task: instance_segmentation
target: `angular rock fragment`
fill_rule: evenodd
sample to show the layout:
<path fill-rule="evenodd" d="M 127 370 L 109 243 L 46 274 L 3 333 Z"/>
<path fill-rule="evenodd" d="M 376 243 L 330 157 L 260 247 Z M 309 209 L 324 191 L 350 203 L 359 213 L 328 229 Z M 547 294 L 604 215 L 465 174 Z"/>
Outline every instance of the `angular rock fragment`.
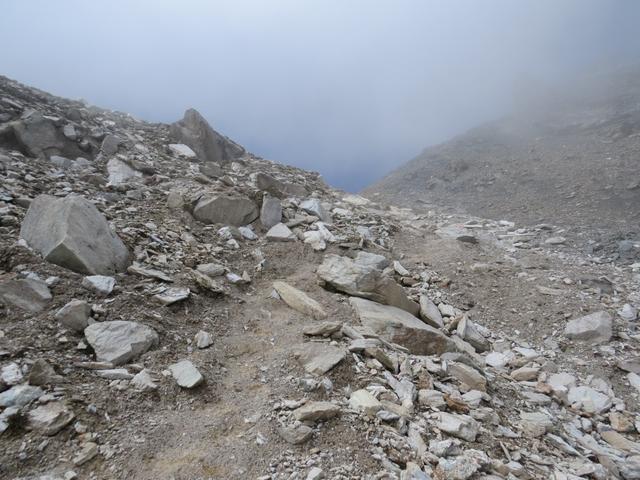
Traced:
<path fill-rule="evenodd" d="M 368 328 L 388 341 L 393 342 L 408 348 L 411 353 L 418 355 L 437 355 L 450 351 L 457 351 L 458 349 L 453 341 L 443 333 L 426 324 L 417 318 L 403 310 L 395 307 L 379 304 L 365 299 L 353 297 L 349 300 L 363 326 Z"/>
<path fill-rule="evenodd" d="M 256 176 L 256 185 L 258 189 L 265 191 L 276 197 L 281 198 L 288 196 L 297 197 L 301 197 L 306 196 L 308 192 L 304 186 L 283 182 L 265 173 L 259 172 Z"/>
<path fill-rule="evenodd" d="M 22 384 L 20 385 L 16 385 L 5 391 L 0 393 L 0 407 L 22 407 L 34 400 L 38 399 L 44 393 L 43 390 L 38 387 Z"/>
<path fill-rule="evenodd" d="M 41 194 L 32 202 L 22 223 L 20 235 L 31 247 L 43 255 L 45 260 L 77 272 L 90 275 L 111 275 L 125 270 L 129 263 L 129 251 L 117 235 L 113 233 L 104 217 L 90 201 L 78 196 L 59 198 Z"/>
<path fill-rule="evenodd" d="M 301 291 L 282 281 L 277 281 L 272 284 L 274 288 L 280 297 L 289 307 L 313 318 L 317 320 L 323 319 L 327 317 L 327 315 L 320 304 Z"/>
<path fill-rule="evenodd" d="M 381 403 L 366 389 L 361 389 L 352 393 L 349 399 L 349 404 L 350 408 L 363 412 L 368 415 L 373 416 L 380 410 L 383 408 Z"/>
<path fill-rule="evenodd" d="M 65 378 L 57 374 L 52 366 L 43 359 L 37 359 L 33 364 L 29 372 L 28 380 L 29 384 L 38 386 L 62 383 Z"/>
<path fill-rule="evenodd" d="M 293 232 L 283 223 L 278 223 L 268 230 L 266 237 L 268 241 L 277 242 L 292 242 L 297 240 L 297 238 Z"/>
<path fill-rule="evenodd" d="M 188 146 L 184 144 L 169 144 L 168 147 L 169 151 L 177 156 L 189 159 L 193 159 L 197 157 L 196 153 Z"/>
<path fill-rule="evenodd" d="M 259 214 L 258 208 L 253 201 L 245 197 L 220 195 L 212 197 L 202 197 L 197 203 L 194 208 L 193 213 L 194 218 L 204 223 L 211 224 L 224 224 L 238 227 L 249 224 L 258 218 Z"/>
<path fill-rule="evenodd" d="M 591 344 L 597 344 L 606 342 L 610 340 L 612 335 L 612 317 L 606 311 L 601 311 L 575 319 L 571 321 L 566 325 L 564 333 L 569 339 L 580 341 Z"/>
<path fill-rule="evenodd" d="M 459 322 L 457 328 L 457 332 L 458 336 L 470 344 L 479 352 L 485 352 L 491 348 L 491 344 L 478 330 L 473 322 L 471 322 L 465 314 Z"/>
<path fill-rule="evenodd" d="M 444 322 L 441 314 L 437 306 L 425 295 L 421 295 L 419 303 L 420 307 L 420 316 L 422 319 L 424 321 L 435 328 L 440 328 L 444 327 Z"/>
<path fill-rule="evenodd" d="M 442 412 L 435 415 L 437 422 L 437 428 L 458 438 L 471 442 L 475 441 L 477 435 L 479 430 L 479 425 L 472 417 L 465 415 Z"/>
<path fill-rule="evenodd" d="M 282 207 L 279 199 L 265 195 L 260 212 L 260 221 L 265 229 L 269 229 L 276 225 L 282 221 Z"/>
<path fill-rule="evenodd" d="M 330 402 L 318 401 L 312 401 L 293 411 L 293 414 L 296 419 L 302 422 L 307 421 L 315 422 L 321 420 L 327 420 L 336 416 L 340 413 L 340 407 Z"/>
<path fill-rule="evenodd" d="M 168 306 L 180 301 L 187 299 L 190 295 L 190 289 L 186 287 L 172 287 L 168 288 L 152 297 L 163 305 Z"/>
<path fill-rule="evenodd" d="M 84 331 L 86 339 L 96 352 L 96 360 L 110 362 L 115 365 L 121 365 L 145 352 L 150 348 L 158 344 L 158 335 L 152 328 L 135 322 L 118 320 L 95 323 L 88 326 Z"/>
<path fill-rule="evenodd" d="M 190 360 L 183 360 L 171 365 L 168 368 L 179 386 L 188 389 L 193 388 L 204 382 L 204 378 L 197 368 L 193 364 Z"/>
<path fill-rule="evenodd" d="M 346 352 L 341 348 L 318 343 L 309 343 L 304 345 L 304 349 L 296 353 L 298 360 L 303 366 L 307 372 L 316 375 L 323 375 L 340 363 L 346 357 Z"/>
<path fill-rule="evenodd" d="M 28 418 L 29 426 L 33 429 L 44 435 L 51 436 L 55 435 L 72 421 L 75 417 L 74 412 L 62 402 L 58 401 L 42 405 L 32 410 L 28 414 Z"/>
<path fill-rule="evenodd" d="M 418 315 L 420 306 L 408 298 L 403 288 L 392 279 L 383 275 L 378 269 L 362 265 L 349 258 L 331 254 L 325 255 L 323 263 L 317 268 L 317 273 L 324 284 L 349 295 L 365 298 L 380 303 L 397 307 L 407 311 L 413 315 Z"/>
<path fill-rule="evenodd" d="M 112 292 L 116 282 L 114 278 L 110 276 L 100 275 L 92 275 L 83 278 L 82 282 L 82 286 L 87 289 L 92 291 L 100 295 L 107 296 Z"/>
<path fill-rule="evenodd" d="M 131 383 L 136 389 L 144 392 L 157 390 L 158 386 L 154 381 L 147 369 L 144 369 L 138 373 L 131 379 Z"/>
<path fill-rule="evenodd" d="M 332 223 L 331 214 L 324 207 L 319 199 L 315 198 L 311 198 L 304 201 L 300 204 L 300 208 L 306 212 L 317 217 L 322 221 L 326 223 Z"/>
<path fill-rule="evenodd" d="M 207 348 L 213 344 L 213 340 L 210 334 L 202 330 L 199 330 L 195 337 L 196 346 L 200 349 L 204 349 Z"/>
<path fill-rule="evenodd" d="M 8 280 L 0 283 L 0 299 L 5 303 L 26 311 L 33 313 L 41 312 L 48 304 L 52 300 L 52 296 L 48 287 L 44 282 L 30 278 L 18 279 Z"/>
<path fill-rule="evenodd" d="M 108 176 L 108 184 L 114 186 L 125 184 L 132 180 L 134 181 L 142 178 L 144 174 L 140 171 L 135 169 L 128 163 L 123 161 L 118 158 L 111 158 L 106 165 Z"/>
<path fill-rule="evenodd" d="M 91 311 L 91 306 L 86 301 L 80 300 L 72 300 L 57 311 L 54 317 L 63 326 L 77 332 L 82 332 L 87 326 Z"/>
<path fill-rule="evenodd" d="M 277 428 L 278 433 L 283 439 L 289 443 L 294 445 L 298 445 L 306 442 L 312 437 L 313 433 L 313 429 L 311 427 L 301 424 L 303 425 L 291 426 L 285 426 Z"/>

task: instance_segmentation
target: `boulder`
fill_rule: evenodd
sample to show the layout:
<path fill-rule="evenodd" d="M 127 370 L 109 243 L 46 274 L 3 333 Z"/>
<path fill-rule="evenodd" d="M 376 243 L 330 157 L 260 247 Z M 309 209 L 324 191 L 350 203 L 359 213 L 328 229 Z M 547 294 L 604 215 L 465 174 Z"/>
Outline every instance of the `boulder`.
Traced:
<path fill-rule="evenodd" d="M 215 162 L 219 164 L 224 164 L 244 154 L 244 149 L 212 129 L 210 125 L 202 115 L 194 109 L 188 109 L 185 113 L 183 119 L 170 125 L 170 136 L 178 143 L 184 144 L 191 148 L 196 154 L 199 160 L 203 162 Z"/>
<path fill-rule="evenodd" d="M 456 344 L 442 332 L 426 324 L 417 318 L 403 310 L 392 306 L 382 305 L 369 300 L 354 297 L 349 300 L 362 325 L 388 341 L 396 343 L 405 347 L 414 355 L 439 355 L 445 352 L 451 352 L 459 350 Z"/>
<path fill-rule="evenodd" d="M 580 341 L 591 344 L 597 344 L 606 342 L 610 340 L 612 335 L 612 318 L 610 314 L 604 311 L 600 311 L 592 314 L 575 319 L 567 323 L 564 333 L 569 339 Z"/>
<path fill-rule="evenodd" d="M 356 255 L 354 262 L 362 266 L 366 267 L 370 267 L 378 270 L 382 270 L 387 267 L 390 263 L 388 259 L 381 255 L 365 251 L 359 251 Z"/>
<path fill-rule="evenodd" d="M 34 110 L 27 110 L 20 119 L 6 125 L 6 132 L 0 136 L 0 144 L 4 143 L 4 140 L 12 140 L 8 146 L 12 150 L 15 146 L 23 153 L 29 156 L 36 157 L 55 155 L 62 155 L 73 158 L 82 154 L 76 142 L 66 137 L 61 128 L 57 127 L 52 119 Z"/>
<path fill-rule="evenodd" d="M 326 318 L 327 315 L 320 304 L 301 291 L 284 282 L 277 281 L 273 283 L 273 287 L 281 298 L 289 307 L 313 318 L 318 320 Z"/>
<path fill-rule="evenodd" d="M 257 205 L 251 200 L 245 197 L 221 196 L 213 197 L 202 197 L 197 203 L 194 209 L 193 214 L 196 219 L 204 223 L 213 224 L 222 224 L 236 226 L 240 226 L 249 224 L 258 218 L 259 214 Z"/>
<path fill-rule="evenodd" d="M 158 345 L 158 335 L 152 328 L 132 321 L 109 321 L 91 324 L 84 331 L 87 341 L 94 349 L 97 361 L 104 361 L 119 365 L 123 364 L 143 353 L 153 346 Z"/>
<path fill-rule="evenodd" d="M 59 198 L 41 194 L 32 202 L 22 223 L 20 235 L 32 248 L 42 254 L 47 261 L 80 273 L 93 275 L 98 274 L 107 275 L 124 271 L 129 263 L 129 251 L 121 240 L 110 228 L 105 218 L 92 203 L 80 196 L 71 196 Z"/>
<path fill-rule="evenodd" d="M 41 312 L 48 304 L 53 299 L 48 286 L 40 280 L 29 278 L 24 279 L 13 279 L 0 283 L 0 299 L 5 303 L 26 311 L 33 313 Z"/>
<path fill-rule="evenodd" d="M 282 207 L 279 199 L 269 196 L 265 196 L 262 205 L 260 213 L 260 220 L 264 228 L 269 229 L 276 225 L 282 221 Z"/>
<path fill-rule="evenodd" d="M 373 267 L 363 265 L 347 257 L 330 254 L 325 256 L 323 263 L 317 268 L 317 273 L 324 284 L 349 295 L 365 298 L 380 303 L 400 308 L 414 315 L 418 314 L 420 309 L 419 305 L 408 298 L 403 288 L 392 279 L 383 275 L 381 271 Z"/>

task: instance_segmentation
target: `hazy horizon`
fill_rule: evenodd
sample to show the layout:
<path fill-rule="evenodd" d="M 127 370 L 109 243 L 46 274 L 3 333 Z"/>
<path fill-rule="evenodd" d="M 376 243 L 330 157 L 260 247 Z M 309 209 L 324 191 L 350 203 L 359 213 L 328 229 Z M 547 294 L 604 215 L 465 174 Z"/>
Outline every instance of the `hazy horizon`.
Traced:
<path fill-rule="evenodd" d="M 591 0 L 459 1 L 445 2 L 404 0 L 388 4 L 366 2 L 256 1 L 92 1 L 69 0 L 57 2 L 7 0 L 0 23 L 0 39 L 8 46 L 0 57 L 0 74 L 63 97 L 84 99 L 97 106 L 123 111 L 148 121 L 173 123 L 191 106 L 199 110 L 214 128 L 262 157 L 320 172 L 329 184 L 356 192 L 425 149 L 479 124 L 507 113 L 523 80 L 551 87 L 579 75 L 640 61 L 640 2 Z"/>

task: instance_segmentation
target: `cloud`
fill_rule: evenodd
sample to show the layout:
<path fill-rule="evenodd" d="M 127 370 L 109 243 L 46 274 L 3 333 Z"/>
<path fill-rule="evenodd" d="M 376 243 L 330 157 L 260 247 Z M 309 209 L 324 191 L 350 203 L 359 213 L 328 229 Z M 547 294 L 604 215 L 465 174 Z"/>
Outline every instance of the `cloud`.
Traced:
<path fill-rule="evenodd" d="M 37 1 L 5 0 L 0 21 L 0 39 L 4 47 L 0 62 L 1 73 L 62 96 L 84 98 L 94 104 L 125 111 L 147 120 L 171 122 L 190 106 L 199 109 L 215 128 L 261 156 L 321 172 L 330 184 L 356 191 L 431 145 L 510 110 L 517 80 L 526 77 L 553 84 L 578 73 L 640 59 L 640 37 L 636 32 L 640 14 L 640 2 L 585 0 L 454 0 L 450 1 L 406 0 L 387 2 L 322 0 L 168 1 L 149 0 Z"/>

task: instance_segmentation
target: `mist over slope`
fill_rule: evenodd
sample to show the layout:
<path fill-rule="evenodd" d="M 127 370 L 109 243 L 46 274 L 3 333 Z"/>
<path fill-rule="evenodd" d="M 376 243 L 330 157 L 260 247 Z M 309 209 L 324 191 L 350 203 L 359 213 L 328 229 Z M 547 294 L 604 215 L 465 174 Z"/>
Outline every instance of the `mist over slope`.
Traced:
<path fill-rule="evenodd" d="M 640 214 L 640 67 L 607 75 L 585 79 L 567 89 L 528 100 L 511 116 L 479 126 L 447 142 L 426 149 L 417 157 L 363 191 L 370 197 L 395 203 L 416 206 L 422 203 L 456 207 L 470 213 L 497 219 L 503 218 L 529 223 L 549 222 L 569 226 L 584 226 L 625 230 L 636 224 Z"/>

